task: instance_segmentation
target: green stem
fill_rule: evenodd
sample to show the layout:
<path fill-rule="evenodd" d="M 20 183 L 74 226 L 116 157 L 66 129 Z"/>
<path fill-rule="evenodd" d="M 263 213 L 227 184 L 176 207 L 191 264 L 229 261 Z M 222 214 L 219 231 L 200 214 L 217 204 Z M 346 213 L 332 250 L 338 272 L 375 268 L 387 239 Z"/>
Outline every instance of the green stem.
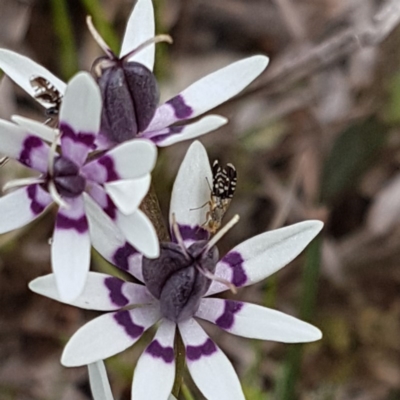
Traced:
<path fill-rule="evenodd" d="M 306 258 L 302 278 L 302 295 L 301 297 L 299 315 L 302 320 L 310 321 L 314 312 L 318 287 L 318 280 L 320 272 L 320 257 L 322 238 L 323 237 L 319 236 L 311 242 L 306 251 Z M 296 397 L 296 383 L 299 377 L 303 350 L 303 345 L 292 345 L 287 354 L 283 369 L 282 376 L 277 385 L 276 392 L 276 398 L 283 400 L 294 400 Z"/>
<path fill-rule="evenodd" d="M 175 349 L 176 365 L 175 369 L 176 369 L 174 385 L 173 386 L 172 393 L 177 399 L 180 392 L 181 387 L 183 389 L 183 375 L 185 364 L 185 349 L 179 330 L 177 330 L 175 340 Z M 187 399 L 186 394 L 189 393 L 187 386 L 184 394 Z"/>
<path fill-rule="evenodd" d="M 185 383 L 183 383 L 182 386 L 182 391 L 183 395 L 186 400 L 195 400 L 195 398 L 194 397 Z"/>
<path fill-rule="evenodd" d="M 78 70 L 78 61 L 76 48 L 74 40 L 73 31 L 69 14 L 66 0 L 51 0 L 51 5 L 53 17 L 54 28 L 58 39 L 60 43 L 60 68 L 62 77 L 67 80 L 75 74 Z"/>
<path fill-rule="evenodd" d="M 86 10 L 88 14 L 92 16 L 94 24 L 101 35 L 105 41 L 111 49 L 115 54 L 119 54 L 120 41 L 117 35 L 111 25 L 105 17 L 103 7 L 102 9 L 101 5 L 98 0 L 81 0 L 83 5 Z"/>

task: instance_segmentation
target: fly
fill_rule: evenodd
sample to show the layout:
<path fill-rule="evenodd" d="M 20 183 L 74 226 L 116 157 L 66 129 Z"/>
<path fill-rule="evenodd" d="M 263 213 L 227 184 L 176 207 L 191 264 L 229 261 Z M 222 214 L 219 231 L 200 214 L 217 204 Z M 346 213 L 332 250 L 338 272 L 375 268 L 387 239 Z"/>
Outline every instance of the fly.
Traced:
<path fill-rule="evenodd" d="M 222 224 L 222 220 L 227 210 L 235 192 L 237 181 L 237 175 L 235 167 L 229 162 L 224 169 L 221 167 L 218 160 L 215 160 L 212 167 L 213 179 L 210 196 L 210 200 L 208 201 L 209 209 L 206 215 L 206 221 L 203 225 L 204 228 L 212 234 L 216 233 Z"/>

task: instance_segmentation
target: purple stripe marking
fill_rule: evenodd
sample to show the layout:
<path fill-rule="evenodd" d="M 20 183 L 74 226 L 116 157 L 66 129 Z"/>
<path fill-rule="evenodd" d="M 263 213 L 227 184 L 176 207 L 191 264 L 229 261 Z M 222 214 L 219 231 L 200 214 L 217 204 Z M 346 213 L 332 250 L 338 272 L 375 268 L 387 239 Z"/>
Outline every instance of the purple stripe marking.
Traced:
<path fill-rule="evenodd" d="M 188 225 L 183 225 L 179 224 L 179 230 L 183 239 L 186 240 L 196 240 L 194 241 L 203 240 L 207 240 L 209 239 L 209 235 L 208 231 L 203 228 L 199 226 L 192 227 Z M 172 230 L 171 234 L 172 240 L 177 243 L 174 232 Z"/>
<path fill-rule="evenodd" d="M 190 117 L 193 113 L 193 112 L 192 108 L 185 103 L 184 98 L 180 95 L 179 95 L 166 102 L 168 104 L 172 106 L 174 110 L 175 116 L 176 118 L 181 119 L 186 119 Z"/>
<path fill-rule="evenodd" d="M 208 338 L 204 344 L 197 346 L 187 346 L 186 351 L 186 355 L 189 361 L 195 361 L 199 360 L 202 356 L 209 356 L 213 354 L 213 353 L 217 351 L 217 347 L 216 346 L 212 340 Z"/>
<path fill-rule="evenodd" d="M 56 223 L 56 228 L 61 229 L 72 229 L 78 232 L 79 233 L 84 233 L 88 231 L 88 224 L 86 216 L 84 215 L 78 219 L 74 219 L 58 213 Z"/>
<path fill-rule="evenodd" d="M 132 246 L 127 242 L 123 246 L 117 249 L 112 258 L 113 263 L 119 268 L 125 271 L 129 271 L 129 264 L 128 260 L 130 256 L 135 254 L 139 252 Z"/>
<path fill-rule="evenodd" d="M 229 329 L 233 326 L 234 322 L 234 315 L 239 312 L 242 308 L 243 307 L 243 303 L 235 301 L 233 301 L 225 300 L 225 308 L 223 313 L 216 321 L 216 323 L 220 328 L 225 329 Z"/>
<path fill-rule="evenodd" d="M 118 324 L 122 326 L 127 334 L 133 339 L 135 339 L 141 336 L 144 331 L 144 327 L 135 324 L 132 319 L 130 315 L 129 311 L 120 311 L 120 312 L 115 313 L 114 318 Z"/>
<path fill-rule="evenodd" d="M 156 358 L 161 358 L 167 363 L 172 363 L 174 359 L 174 351 L 172 347 L 165 347 L 160 344 L 157 340 L 155 340 L 147 347 L 146 352 Z"/>
<path fill-rule="evenodd" d="M 113 277 L 108 277 L 110 278 L 106 278 L 104 282 L 106 287 L 109 291 L 109 295 L 112 302 L 116 305 L 122 307 L 128 304 L 129 302 L 130 301 L 126 298 L 122 292 L 122 286 L 123 286 L 125 282 L 117 278 Z"/>
<path fill-rule="evenodd" d="M 106 182 L 113 181 L 120 179 L 120 178 L 115 169 L 115 166 L 114 161 L 111 157 L 107 156 L 102 156 L 98 161 L 99 164 L 105 167 L 107 174 Z"/>
<path fill-rule="evenodd" d="M 39 138 L 34 136 L 28 136 L 24 141 L 22 145 L 22 150 L 19 156 L 19 161 L 25 165 L 32 168 L 31 153 L 35 148 L 38 148 L 44 145 L 43 141 Z"/>
<path fill-rule="evenodd" d="M 231 268 L 233 273 L 232 282 L 236 287 L 240 287 L 244 285 L 247 281 L 247 277 L 243 265 L 244 261 L 242 257 L 238 252 L 233 251 L 228 253 L 223 257 L 221 261 L 227 264 Z"/>
<path fill-rule="evenodd" d="M 37 215 L 43 212 L 45 208 L 45 206 L 44 206 L 38 202 L 36 198 L 37 192 L 39 189 L 37 185 L 29 185 L 27 189 L 27 193 L 28 197 L 31 201 L 30 208 L 32 212 L 36 215 Z"/>
<path fill-rule="evenodd" d="M 95 148 L 94 143 L 96 136 L 94 133 L 86 132 L 75 132 L 73 128 L 67 124 L 65 123 L 61 123 L 60 125 L 60 129 L 62 134 L 62 138 L 65 137 L 70 138 L 72 141 L 85 145 L 90 148 Z"/>
<path fill-rule="evenodd" d="M 164 134 L 156 135 L 149 138 L 152 142 L 156 144 L 162 142 L 170 137 L 174 135 L 179 134 L 183 131 L 184 127 L 185 126 L 174 126 L 169 128 L 169 132 Z"/>
<path fill-rule="evenodd" d="M 116 209 L 117 209 L 109 195 L 107 195 L 107 205 L 103 210 L 113 221 L 116 217 Z"/>

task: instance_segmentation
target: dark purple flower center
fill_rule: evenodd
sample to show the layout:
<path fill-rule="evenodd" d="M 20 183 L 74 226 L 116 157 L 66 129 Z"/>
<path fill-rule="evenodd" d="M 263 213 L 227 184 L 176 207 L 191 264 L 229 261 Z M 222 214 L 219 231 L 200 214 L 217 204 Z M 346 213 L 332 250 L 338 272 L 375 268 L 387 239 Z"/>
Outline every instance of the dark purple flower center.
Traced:
<path fill-rule="evenodd" d="M 207 242 L 205 241 L 199 241 L 192 244 L 187 250 L 188 258 L 183 252 L 180 246 L 174 243 L 160 243 L 160 255 L 158 259 L 143 259 L 143 276 L 145 284 L 152 295 L 159 299 L 161 312 L 164 317 L 175 322 L 179 322 L 187 319 L 193 316 L 198 309 L 201 300 L 211 284 L 211 280 L 205 277 L 198 268 L 214 273 L 218 257 L 218 250 L 214 247 L 207 254 L 203 250 Z"/>
<path fill-rule="evenodd" d="M 141 64 L 136 62 L 128 62 L 122 59 L 110 60 L 106 58 L 101 58 L 100 61 L 95 61 L 95 65 L 100 65 L 103 61 L 107 67 L 103 68 L 100 75 L 97 79 L 102 95 L 103 101 L 103 106 L 101 126 L 101 133 L 114 143 L 120 143 L 133 138 L 139 133 L 145 130 L 153 117 L 157 107 L 159 99 L 159 94 L 158 85 L 154 75 L 148 68 Z"/>
<path fill-rule="evenodd" d="M 53 176 L 53 180 L 55 184 L 57 190 L 60 195 L 65 197 L 72 198 L 80 195 L 84 191 L 86 184 L 86 179 L 80 175 L 80 168 L 75 163 L 68 159 L 62 156 L 60 156 L 55 159 L 54 163 Z"/>

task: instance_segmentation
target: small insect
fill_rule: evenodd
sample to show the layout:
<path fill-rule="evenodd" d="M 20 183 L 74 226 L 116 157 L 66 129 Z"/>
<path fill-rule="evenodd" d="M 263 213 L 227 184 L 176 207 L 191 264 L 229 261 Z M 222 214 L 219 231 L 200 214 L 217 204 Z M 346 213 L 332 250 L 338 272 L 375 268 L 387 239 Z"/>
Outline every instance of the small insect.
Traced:
<path fill-rule="evenodd" d="M 206 221 L 203 225 L 204 228 L 208 230 L 211 234 L 215 234 L 221 226 L 222 220 L 227 210 L 235 192 L 237 180 L 237 175 L 235 167 L 229 162 L 224 169 L 221 167 L 218 160 L 215 160 L 212 167 L 213 179 L 210 197 L 208 204 L 209 206 L 209 210 L 206 215 Z"/>
<path fill-rule="evenodd" d="M 49 82 L 46 78 L 40 76 L 36 76 L 30 79 L 30 83 L 35 92 L 34 97 L 44 105 L 49 106 L 46 110 L 46 116 L 50 118 L 45 122 L 46 124 L 54 118 L 58 116 L 61 103 L 62 99 L 62 95 L 56 87 Z"/>

